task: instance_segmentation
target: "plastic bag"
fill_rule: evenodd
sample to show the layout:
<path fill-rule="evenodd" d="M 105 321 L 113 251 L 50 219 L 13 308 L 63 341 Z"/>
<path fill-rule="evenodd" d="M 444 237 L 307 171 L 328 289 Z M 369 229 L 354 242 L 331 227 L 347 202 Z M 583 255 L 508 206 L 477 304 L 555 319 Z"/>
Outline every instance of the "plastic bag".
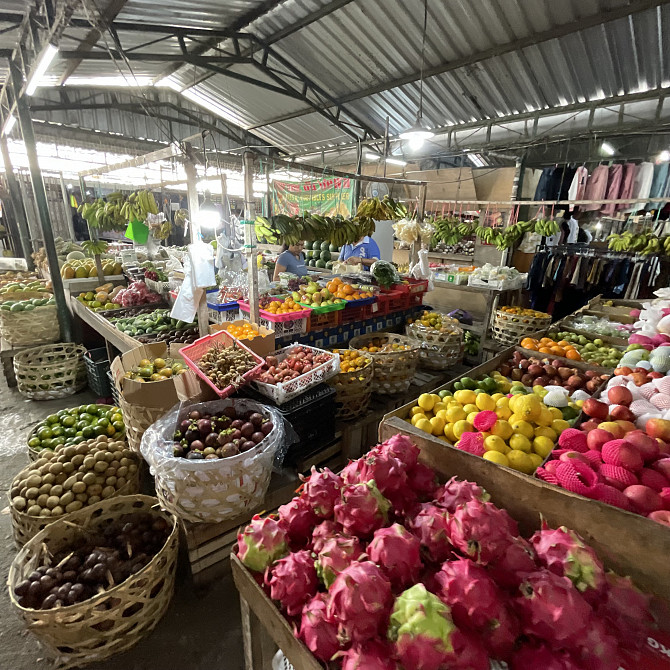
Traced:
<path fill-rule="evenodd" d="M 423 249 L 418 252 L 418 261 L 410 268 L 409 275 L 416 279 L 428 279 L 429 282 L 428 287 L 428 291 L 434 290 L 433 277 L 433 273 L 429 266 L 428 254 L 428 250 Z"/>
<path fill-rule="evenodd" d="M 288 447 L 283 417 L 276 409 L 245 398 L 228 398 L 194 404 L 182 403 L 175 406 L 145 431 L 140 448 L 143 457 L 149 464 L 155 479 L 156 491 L 162 507 L 181 518 L 193 522 L 214 523 L 234 518 L 261 505 L 265 497 L 274 465 L 279 468 Z M 270 417 L 274 425 L 272 431 L 255 448 L 231 457 L 213 460 L 192 460 L 173 456 L 174 441 L 173 436 L 178 424 L 193 410 L 203 413 L 215 413 L 231 405 L 242 411 L 255 411 Z"/>

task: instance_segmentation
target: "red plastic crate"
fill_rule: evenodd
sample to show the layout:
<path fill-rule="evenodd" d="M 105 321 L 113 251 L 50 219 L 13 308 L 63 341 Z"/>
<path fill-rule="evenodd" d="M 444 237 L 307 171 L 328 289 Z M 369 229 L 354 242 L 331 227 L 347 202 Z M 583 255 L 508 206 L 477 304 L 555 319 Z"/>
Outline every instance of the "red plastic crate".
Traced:
<path fill-rule="evenodd" d="M 264 360 L 231 335 L 226 331 L 219 331 L 220 332 L 200 338 L 191 344 L 180 349 L 179 352 L 189 367 L 206 383 L 214 390 L 219 397 L 224 398 L 236 391 L 239 386 L 229 386 L 224 389 L 220 389 L 203 373 L 197 365 L 204 354 L 216 344 L 223 344 L 223 346 L 237 346 L 243 349 L 249 353 L 258 364 L 242 376 L 246 383 L 261 370 L 264 364 Z"/>
<path fill-rule="evenodd" d="M 384 313 L 390 313 L 404 310 L 408 308 L 411 294 L 407 291 L 398 290 L 394 288 L 392 289 L 382 289 L 380 296 L 383 296 L 387 302 L 386 308 L 388 310 Z"/>
<path fill-rule="evenodd" d="M 428 288 L 428 280 L 422 279 L 409 278 L 409 290 L 411 294 L 419 293 L 423 293 L 427 292 Z"/>
<path fill-rule="evenodd" d="M 376 312 L 373 311 L 373 305 L 377 303 L 358 305 L 354 302 L 348 304 L 346 308 L 340 312 L 342 320 L 342 324 L 346 324 L 371 318 Z"/>
<path fill-rule="evenodd" d="M 342 323 L 341 316 L 344 310 L 338 310 L 319 314 L 314 311 L 311 312 L 307 325 L 307 332 L 310 332 L 335 327 Z"/>
<path fill-rule="evenodd" d="M 410 293 L 409 296 L 408 308 L 421 305 L 423 304 L 425 293 L 421 292 L 422 293 Z"/>

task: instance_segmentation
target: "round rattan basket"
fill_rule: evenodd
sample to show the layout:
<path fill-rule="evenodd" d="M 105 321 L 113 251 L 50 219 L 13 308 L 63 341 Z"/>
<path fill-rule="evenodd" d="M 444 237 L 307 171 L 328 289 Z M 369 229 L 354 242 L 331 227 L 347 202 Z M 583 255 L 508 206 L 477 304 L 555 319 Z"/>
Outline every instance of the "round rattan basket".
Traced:
<path fill-rule="evenodd" d="M 71 514 L 45 528 L 21 549 L 10 567 L 8 585 L 12 605 L 29 629 L 37 638 L 49 656 L 62 668 L 77 667 L 104 660 L 133 646 L 153 629 L 167 610 L 173 595 L 178 551 L 178 525 L 175 517 L 160 509 L 156 498 L 138 495 L 130 495 L 105 500 Z M 54 554 L 70 546 L 93 528 L 104 527 L 123 514 L 147 512 L 168 522 L 171 532 L 164 546 L 147 565 L 123 582 L 80 603 L 52 609 L 38 610 L 22 607 L 15 597 L 14 588 L 40 565 L 48 564 Z"/>
<path fill-rule="evenodd" d="M 368 408 L 371 396 L 374 373 L 374 363 L 372 357 L 365 352 L 360 352 L 361 357 L 365 358 L 367 362 L 360 370 L 348 372 L 341 372 L 326 382 L 336 390 L 336 418 L 347 421 L 355 419 L 365 414 Z M 341 351 L 336 349 L 336 354 Z"/>
<path fill-rule="evenodd" d="M 456 321 L 447 316 L 443 316 L 443 325 L 441 329 L 425 327 L 417 321 L 406 326 L 406 334 L 409 339 L 418 343 L 421 348 L 419 352 L 419 366 L 430 369 L 445 370 L 462 361 L 464 354 L 463 330 L 456 325 Z"/>
<path fill-rule="evenodd" d="M 127 440 L 132 450 L 139 454 L 141 442 L 145 431 L 172 407 L 148 407 L 138 404 L 128 403 L 121 394 L 119 398 L 119 407 L 121 408 L 126 434 Z"/>
<path fill-rule="evenodd" d="M 33 400 L 50 400 L 67 397 L 86 387 L 87 381 L 86 369 L 83 356 L 86 351 L 85 347 L 72 343 L 60 343 L 41 346 L 22 351 L 14 357 L 14 368 L 19 392 L 26 397 Z"/>
<path fill-rule="evenodd" d="M 366 346 L 374 346 L 375 341 L 379 341 L 385 345 L 397 344 L 409 347 L 408 349 L 372 352 L 366 351 L 372 358 L 374 367 L 373 392 L 378 394 L 389 395 L 401 393 L 407 390 L 415 373 L 419 357 L 420 345 L 406 336 L 389 333 L 382 334 L 366 334 L 352 338 L 349 343 L 351 349 L 359 349 Z"/>
<path fill-rule="evenodd" d="M 31 470 L 36 470 L 49 461 L 45 458 L 40 458 L 19 472 L 13 481 L 8 494 L 13 537 L 17 546 L 21 547 L 47 526 L 60 519 L 65 518 L 68 514 L 56 516 L 34 516 L 18 510 L 12 503 L 12 491 L 19 480 Z M 133 474 L 128 476 L 126 483 L 113 494 L 110 499 L 118 496 L 135 494 L 140 491 L 141 461 L 136 459 L 136 470 Z"/>
<path fill-rule="evenodd" d="M 60 332 L 56 304 L 39 306 L 29 311 L 14 312 L 0 309 L 0 335 L 8 344 L 20 346 L 28 346 L 53 343 L 60 339 Z M 54 297 L 50 294 L 41 292 L 23 292 L 21 293 L 6 293 L 0 296 L 1 301 L 16 300 L 41 299 Z"/>
<path fill-rule="evenodd" d="M 551 323 L 551 315 L 547 315 L 540 317 L 524 316 L 510 313 L 500 309 L 496 311 L 492 326 L 492 336 L 497 342 L 507 345 L 516 345 L 526 335 L 545 330 Z"/>

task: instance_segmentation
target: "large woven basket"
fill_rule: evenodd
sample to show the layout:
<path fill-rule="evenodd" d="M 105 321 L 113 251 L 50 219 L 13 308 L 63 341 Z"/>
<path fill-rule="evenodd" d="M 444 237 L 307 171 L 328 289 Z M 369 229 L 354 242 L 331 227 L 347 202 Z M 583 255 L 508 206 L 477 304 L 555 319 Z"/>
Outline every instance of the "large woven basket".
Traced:
<path fill-rule="evenodd" d="M 60 339 L 60 332 L 56 305 L 44 305 L 29 311 L 15 312 L 0 310 L 0 336 L 11 345 L 26 346 L 45 344 L 56 342 Z M 20 299 L 51 297 L 50 294 L 36 293 L 15 294 L 7 293 L 2 296 L 4 300 L 9 300 L 8 295 L 25 296 Z"/>
<path fill-rule="evenodd" d="M 387 352 L 367 352 L 373 360 L 374 369 L 373 392 L 382 395 L 403 393 L 407 390 L 415 373 L 419 357 L 420 345 L 405 336 L 389 333 L 367 334 L 352 338 L 349 343 L 351 349 L 359 349 L 376 340 L 381 340 L 389 344 L 398 344 L 409 346 L 411 349 Z"/>
<path fill-rule="evenodd" d="M 360 352 L 361 356 L 367 360 L 366 365 L 358 371 L 346 372 L 340 372 L 326 382 L 336 390 L 336 418 L 347 421 L 355 419 L 365 414 L 368 408 L 371 396 L 374 373 L 374 363 L 372 357 L 365 352 Z M 340 353 L 336 348 L 335 352 Z"/>
<path fill-rule="evenodd" d="M 67 397 L 86 387 L 87 381 L 86 369 L 83 356 L 86 351 L 85 347 L 71 343 L 45 345 L 25 350 L 17 354 L 14 358 L 14 368 L 19 392 L 26 397 L 33 400 L 49 400 Z"/>
<path fill-rule="evenodd" d="M 18 548 L 22 547 L 38 533 L 51 524 L 70 515 L 67 514 L 47 517 L 30 515 L 16 509 L 12 502 L 11 492 L 19 478 L 30 470 L 35 470 L 48 461 L 44 459 L 39 459 L 19 472 L 14 479 L 8 495 L 13 537 Z M 136 472 L 109 500 L 120 496 L 136 494 L 140 491 L 141 460 L 138 459 Z"/>
<path fill-rule="evenodd" d="M 168 411 L 171 409 L 171 406 L 165 407 L 148 407 L 141 405 L 129 403 L 125 400 L 122 394 L 119 395 L 119 406 L 121 409 L 126 432 L 127 441 L 132 450 L 139 454 L 142 437 L 147 429 Z"/>
<path fill-rule="evenodd" d="M 151 631 L 167 611 L 173 594 L 178 551 L 178 525 L 175 517 L 160 509 L 157 499 L 147 496 L 133 495 L 108 499 L 69 515 L 46 528 L 21 549 L 10 567 L 8 584 L 12 605 L 32 633 L 36 636 L 47 652 L 61 668 L 77 667 L 104 660 L 133 646 Z M 136 512 L 146 512 L 166 520 L 171 528 L 171 532 L 164 546 L 145 567 L 118 585 L 76 605 L 44 610 L 29 609 L 18 604 L 13 589 L 36 568 L 48 561 L 52 555 L 70 546 L 91 528 L 107 525 L 122 515 Z"/>
<path fill-rule="evenodd" d="M 439 370 L 445 370 L 463 360 L 464 351 L 463 330 L 453 323 L 448 322 L 453 320 L 444 315 L 442 329 L 428 328 L 417 322 L 410 324 L 406 327 L 406 333 L 409 339 L 418 343 L 421 348 L 419 354 L 419 363 L 422 367 Z"/>
<path fill-rule="evenodd" d="M 499 309 L 496 312 L 492 326 L 492 336 L 497 342 L 507 345 L 516 345 L 526 335 L 544 330 L 551 324 L 551 316 L 534 317 L 512 314 Z"/>

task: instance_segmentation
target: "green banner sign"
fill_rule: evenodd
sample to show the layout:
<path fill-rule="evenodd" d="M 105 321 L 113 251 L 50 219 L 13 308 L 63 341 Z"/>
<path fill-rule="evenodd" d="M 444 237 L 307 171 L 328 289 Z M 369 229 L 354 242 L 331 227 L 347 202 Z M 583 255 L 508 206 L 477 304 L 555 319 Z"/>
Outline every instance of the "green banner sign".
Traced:
<path fill-rule="evenodd" d="M 331 177 L 320 180 L 298 182 L 286 181 L 273 181 L 273 214 L 299 215 L 306 211 L 319 214 L 323 216 L 334 216 L 339 214 L 346 218 L 350 218 L 353 209 L 355 182 L 348 178 Z"/>

